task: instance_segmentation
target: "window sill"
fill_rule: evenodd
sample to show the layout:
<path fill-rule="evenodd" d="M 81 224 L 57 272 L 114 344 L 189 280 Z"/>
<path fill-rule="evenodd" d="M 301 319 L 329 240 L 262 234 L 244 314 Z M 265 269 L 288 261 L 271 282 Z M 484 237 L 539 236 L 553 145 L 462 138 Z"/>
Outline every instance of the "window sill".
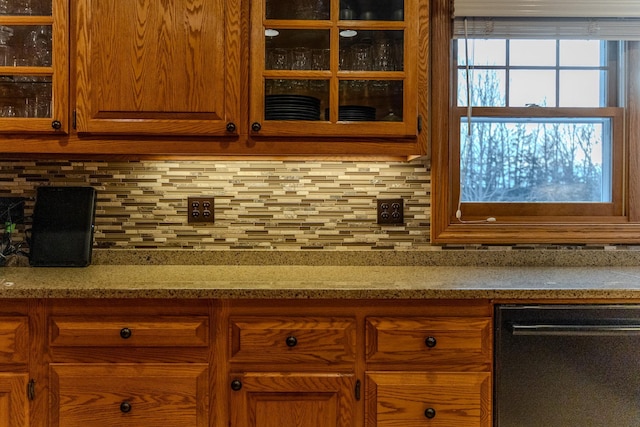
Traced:
<path fill-rule="evenodd" d="M 431 243 L 436 244 L 516 244 L 520 243 L 557 244 L 587 244 L 594 243 L 617 244 L 640 244 L 640 223 L 598 223 L 588 222 L 535 224 L 519 223 L 500 223 L 499 220 L 495 222 L 471 223 L 453 223 L 440 227 L 432 224 L 431 237 Z"/>

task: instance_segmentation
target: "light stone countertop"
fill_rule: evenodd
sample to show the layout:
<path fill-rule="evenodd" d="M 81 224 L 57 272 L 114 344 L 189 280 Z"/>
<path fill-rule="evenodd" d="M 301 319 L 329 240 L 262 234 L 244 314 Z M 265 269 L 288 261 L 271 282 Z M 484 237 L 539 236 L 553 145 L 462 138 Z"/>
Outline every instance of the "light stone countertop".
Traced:
<path fill-rule="evenodd" d="M 419 266 L 391 266 L 227 265 L 94 265 L 82 268 L 9 267 L 0 269 L 0 298 L 237 298 L 294 299 L 326 298 L 349 299 L 449 299 L 473 299 L 478 298 L 501 299 L 640 299 L 640 267 L 627 266 L 593 267 L 527 267 Z"/>

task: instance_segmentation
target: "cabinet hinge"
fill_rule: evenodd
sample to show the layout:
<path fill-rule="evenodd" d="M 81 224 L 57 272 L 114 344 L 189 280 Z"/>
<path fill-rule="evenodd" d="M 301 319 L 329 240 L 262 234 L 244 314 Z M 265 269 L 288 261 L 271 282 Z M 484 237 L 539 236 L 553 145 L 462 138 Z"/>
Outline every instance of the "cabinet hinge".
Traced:
<path fill-rule="evenodd" d="M 422 129 L 422 116 L 420 115 L 418 115 L 417 120 L 417 129 L 418 133 L 421 133 Z"/>
<path fill-rule="evenodd" d="M 358 378 L 358 380 L 356 380 L 355 389 L 354 389 L 356 401 L 360 401 L 361 395 L 361 382 Z"/>
<path fill-rule="evenodd" d="M 27 396 L 30 401 L 33 401 L 35 398 L 35 381 L 34 379 L 30 379 L 27 385 Z"/>
<path fill-rule="evenodd" d="M 77 123 L 76 119 L 77 115 L 76 111 L 74 108 L 72 115 L 72 125 L 73 129 L 76 129 L 77 127 Z"/>

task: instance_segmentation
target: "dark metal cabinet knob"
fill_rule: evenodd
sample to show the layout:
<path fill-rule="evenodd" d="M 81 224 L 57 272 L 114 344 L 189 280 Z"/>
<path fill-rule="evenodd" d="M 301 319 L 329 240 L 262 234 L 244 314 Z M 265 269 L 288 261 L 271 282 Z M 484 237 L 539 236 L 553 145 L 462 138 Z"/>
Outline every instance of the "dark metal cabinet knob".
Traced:
<path fill-rule="evenodd" d="M 61 129 L 62 125 L 62 124 L 59 120 L 55 120 L 53 121 L 52 122 L 52 128 L 56 130 L 57 130 Z"/>
<path fill-rule="evenodd" d="M 236 132 L 237 127 L 235 123 L 231 122 L 229 122 L 228 124 L 227 122 L 226 128 L 227 132 L 232 133 Z"/>
<path fill-rule="evenodd" d="M 296 337 L 294 336 L 288 336 L 285 341 L 287 346 L 289 347 L 293 347 L 297 345 L 298 342 Z"/>
<path fill-rule="evenodd" d="M 432 336 L 430 336 L 425 339 L 425 344 L 428 348 L 432 348 L 436 346 L 437 342 L 436 338 Z"/>
<path fill-rule="evenodd" d="M 426 418 L 431 419 L 435 417 L 436 416 L 436 412 L 435 409 L 431 408 L 427 408 L 424 413 L 424 415 Z"/>
<path fill-rule="evenodd" d="M 127 401 L 123 401 L 120 405 L 120 409 L 122 413 L 127 413 L 131 411 L 132 407 L 132 405 Z"/>
<path fill-rule="evenodd" d="M 128 328 L 122 328 L 120 332 L 120 334 L 121 338 L 126 339 L 130 338 L 132 334 L 132 331 Z"/>
<path fill-rule="evenodd" d="M 242 382 L 241 381 L 236 379 L 231 382 L 231 389 L 235 391 L 237 391 L 241 390 L 242 386 Z"/>
<path fill-rule="evenodd" d="M 251 125 L 251 129 L 255 132 L 259 132 L 261 129 L 261 124 L 257 122 L 255 122 Z"/>

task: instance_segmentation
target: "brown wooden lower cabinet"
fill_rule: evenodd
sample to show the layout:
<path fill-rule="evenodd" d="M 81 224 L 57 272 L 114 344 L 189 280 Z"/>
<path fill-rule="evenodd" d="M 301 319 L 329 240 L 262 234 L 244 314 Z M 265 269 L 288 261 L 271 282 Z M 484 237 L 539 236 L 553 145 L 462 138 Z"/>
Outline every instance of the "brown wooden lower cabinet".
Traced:
<path fill-rule="evenodd" d="M 50 371 L 51 426 L 78 427 L 96 426 L 105 427 L 127 427 L 150 426 L 177 427 L 209 427 L 208 412 L 209 390 L 207 365 L 199 364 L 51 364 Z"/>
<path fill-rule="evenodd" d="M 289 426 L 312 427 L 355 427 L 355 403 L 354 390 L 356 381 L 354 374 L 294 373 L 246 373 L 237 375 L 231 374 L 230 383 L 232 389 L 230 401 L 231 427 L 276 427 Z"/>
<path fill-rule="evenodd" d="M 491 427 L 490 408 L 487 404 L 491 401 L 490 373 L 486 372 L 477 373 L 427 372 L 369 372 L 366 377 L 366 427 L 373 427 L 415 427 L 427 425 L 431 427 Z"/>
<path fill-rule="evenodd" d="M 489 427 L 491 423 L 492 333 L 492 308 L 489 300 L 275 300 L 138 299 L 72 299 L 0 300 L 0 427 L 276 427 L 285 426 L 308 427 Z"/>

